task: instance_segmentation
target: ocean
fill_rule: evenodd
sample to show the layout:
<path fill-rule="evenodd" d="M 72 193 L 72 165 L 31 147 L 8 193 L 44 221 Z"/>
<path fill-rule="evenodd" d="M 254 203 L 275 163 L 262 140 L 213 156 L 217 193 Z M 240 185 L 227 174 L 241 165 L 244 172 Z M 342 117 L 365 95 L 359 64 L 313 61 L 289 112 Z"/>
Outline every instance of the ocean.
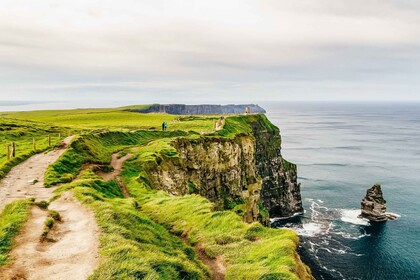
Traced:
<path fill-rule="evenodd" d="M 311 268 L 316 279 L 379 279 L 383 280 L 408 279 L 420 279 L 420 117 L 420 103 L 284 103 L 261 104 L 268 110 L 267 117 L 281 129 L 282 141 L 282 154 L 288 160 L 297 164 L 305 215 L 291 220 L 274 222 L 273 227 L 288 227 L 296 230 L 301 238 L 301 245 L 299 249 L 302 258 Z M 360 212 L 360 203 L 368 188 L 376 183 L 380 183 L 387 203 L 387 211 L 400 215 L 399 219 L 380 225 L 373 225 L 356 217 Z"/>

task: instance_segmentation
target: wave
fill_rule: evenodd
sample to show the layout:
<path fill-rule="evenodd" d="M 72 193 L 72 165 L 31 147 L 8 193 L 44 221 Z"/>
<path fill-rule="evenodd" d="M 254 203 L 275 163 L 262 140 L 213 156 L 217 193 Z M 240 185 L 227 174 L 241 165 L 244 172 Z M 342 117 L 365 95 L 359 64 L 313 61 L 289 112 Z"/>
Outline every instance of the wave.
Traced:
<path fill-rule="evenodd" d="M 341 221 L 357 225 L 365 225 L 365 226 L 369 224 L 369 221 L 366 219 L 361 218 L 357 217 L 361 214 L 361 210 L 359 209 L 340 209 L 341 213 L 342 217 L 341 216 Z"/>

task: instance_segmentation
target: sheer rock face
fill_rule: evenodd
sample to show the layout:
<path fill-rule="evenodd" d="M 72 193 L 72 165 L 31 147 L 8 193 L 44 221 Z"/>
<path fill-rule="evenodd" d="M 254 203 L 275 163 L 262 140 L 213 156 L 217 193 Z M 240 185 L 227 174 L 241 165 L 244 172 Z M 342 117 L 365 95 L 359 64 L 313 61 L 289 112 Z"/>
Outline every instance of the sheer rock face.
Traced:
<path fill-rule="evenodd" d="M 303 214 L 303 210 L 300 190 L 300 183 L 297 183 L 297 169 L 296 165 L 283 159 L 281 152 L 281 138 L 279 129 L 274 126 L 265 126 L 257 122 L 252 124 L 253 130 L 253 134 L 256 140 L 256 151 L 255 156 L 258 173 L 261 176 L 263 184 L 261 192 L 262 201 L 265 208 L 269 210 L 269 214 L 271 218 L 277 217 L 282 218 L 291 217 L 297 214 Z"/>
<path fill-rule="evenodd" d="M 361 203 L 361 213 L 360 217 L 368 219 L 369 221 L 378 222 L 384 222 L 390 219 L 394 219 L 393 215 L 386 213 L 386 201 L 383 197 L 383 195 L 380 184 L 376 184 L 367 190 L 366 196 L 363 199 Z"/>
<path fill-rule="evenodd" d="M 160 165 L 148 170 L 147 173 L 155 188 L 163 190 L 174 195 L 182 195 L 196 193 L 207 198 L 214 203 L 217 209 L 235 209 L 242 213 L 244 220 L 248 222 L 259 221 L 268 226 L 270 217 L 290 217 L 294 215 L 303 213 L 300 191 L 300 186 L 297 182 L 296 165 L 283 160 L 280 151 L 281 140 L 278 128 L 268 122 L 264 115 L 255 122 L 251 124 L 253 130 L 251 134 L 240 134 L 233 138 L 201 137 L 196 139 L 180 138 L 175 139 L 172 144 L 179 156 L 164 160 Z"/>

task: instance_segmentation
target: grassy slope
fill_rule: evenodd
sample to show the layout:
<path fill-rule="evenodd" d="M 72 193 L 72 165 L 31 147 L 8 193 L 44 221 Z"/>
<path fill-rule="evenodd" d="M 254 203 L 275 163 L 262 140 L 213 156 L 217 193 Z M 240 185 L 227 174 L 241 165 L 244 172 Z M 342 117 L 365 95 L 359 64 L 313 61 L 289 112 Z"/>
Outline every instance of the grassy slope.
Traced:
<path fill-rule="evenodd" d="M 106 128 L 112 130 L 123 130 L 148 129 L 153 128 L 160 131 L 162 122 L 166 121 L 168 124 L 168 130 L 180 130 L 191 131 L 189 130 L 208 132 L 213 130 L 214 122 L 217 118 L 213 116 L 204 118 L 198 117 L 187 118 L 168 114 L 142 114 L 134 112 L 123 111 L 131 106 L 119 108 L 109 109 L 88 109 L 66 110 L 58 110 L 36 111 L 22 112 L 2 113 L 4 117 L 48 123 L 60 126 L 66 126 L 79 129 L 100 129 Z"/>
<path fill-rule="evenodd" d="M 61 156 L 57 162 L 49 166 L 45 175 L 45 186 L 51 186 L 72 181 L 80 171 L 83 164 L 89 163 L 102 164 L 107 164 L 110 162 L 112 153 L 128 147 L 143 145 L 154 139 L 185 135 L 187 133 L 180 131 L 164 132 L 144 131 L 136 132 L 113 132 L 94 134 L 90 134 L 82 136 L 72 142 L 68 150 Z"/>
<path fill-rule="evenodd" d="M 59 133 L 61 133 L 61 138 L 65 138 L 66 134 L 71 132 L 68 129 L 41 123 L 34 123 L 34 122 L 10 119 L 0 117 L 0 179 L 3 178 L 12 167 L 26 159 L 30 156 L 48 149 L 48 135 L 51 135 L 52 147 L 62 139 L 58 139 Z M 16 157 L 8 162 L 6 153 L 8 144 L 9 146 L 13 141 L 16 142 L 17 148 Z M 33 138 L 36 138 L 36 151 L 33 150 Z"/>
<path fill-rule="evenodd" d="M 63 186 L 60 191 L 71 189 L 75 192 L 77 198 L 94 210 L 101 230 L 101 264 L 91 279 L 202 279 L 208 277 L 208 272 L 197 260 L 191 247 L 185 245 L 174 235 L 189 230 L 188 240 L 193 245 L 200 244 L 209 256 L 222 256 L 228 264 L 227 279 L 297 279 L 297 275 L 306 273 L 305 269 L 297 257 L 295 250 L 298 240 L 296 234 L 287 230 L 277 230 L 264 228 L 257 224 L 249 225 L 242 222 L 239 216 L 230 211 L 213 212 L 211 203 L 205 199 L 194 195 L 182 197 L 171 197 L 162 192 L 152 191 L 146 180 L 139 180 L 143 175 L 136 159 L 141 158 L 143 162 L 165 156 L 174 156 L 168 149 L 168 138 L 186 134 L 182 132 L 163 133 L 140 131 L 132 133 L 113 132 L 109 133 L 84 135 L 74 142 L 68 151 L 47 172 L 46 181 L 49 185 L 71 180 L 78 174 L 83 163 L 108 163 L 113 152 L 137 146 L 143 146 L 153 140 L 158 140 L 145 150 L 138 149 L 134 158 L 127 163 L 124 179 L 135 198 L 127 199 L 122 198 L 115 182 L 105 183 L 92 175 L 82 176 L 81 180 Z M 215 118 L 197 117 L 187 118 L 156 114 L 145 115 L 105 109 L 101 111 L 95 110 L 74 110 L 65 113 L 53 111 L 8 114 L 8 117 L 25 118 L 40 121 L 47 121 L 51 124 L 61 126 L 67 125 L 76 128 L 105 128 L 117 130 L 122 126 L 133 129 L 158 125 L 168 117 L 169 129 L 201 131 L 212 131 Z M 210 134 L 206 137 L 224 137 L 231 138 L 240 133 L 250 133 L 251 129 L 246 117 L 231 117 L 226 119 L 225 129 L 219 132 Z M 263 122 L 268 122 L 265 117 L 249 116 Z M 201 136 L 193 133 L 187 137 L 194 138 Z M 85 122 L 90 124 L 84 127 Z"/>
<path fill-rule="evenodd" d="M 296 253 L 298 238 L 295 232 L 285 229 L 273 229 L 265 228 L 258 223 L 250 224 L 244 223 L 241 218 L 232 211 L 213 211 L 214 205 L 206 199 L 196 195 L 188 195 L 181 197 L 170 196 L 164 192 L 153 191 L 150 185 L 144 168 L 152 166 L 158 166 L 160 161 L 168 156 L 174 157 L 178 156 L 169 149 L 167 140 L 157 140 L 144 147 L 137 149 L 135 155 L 126 162 L 124 171 L 122 175 L 131 193 L 137 200 L 141 206 L 141 210 L 146 213 L 157 222 L 164 225 L 173 233 L 179 235 L 188 231 L 188 238 L 191 245 L 197 245 L 205 251 L 208 256 L 213 257 L 222 256 L 228 265 L 226 279 L 298 279 L 298 277 L 307 275 L 306 267 L 301 263 Z"/>
<path fill-rule="evenodd" d="M 162 226 L 154 222 L 145 214 L 138 210 L 138 206 L 134 199 L 123 199 L 117 184 L 114 180 L 106 183 L 96 178 L 91 172 L 83 179 L 63 186 L 56 191 L 60 193 L 65 191 L 72 190 L 78 199 L 94 211 L 99 226 L 101 230 L 100 241 L 101 247 L 100 251 L 101 257 L 99 266 L 89 279 L 101 280 L 99 279 L 163 279 L 209 279 L 209 272 L 197 259 L 194 251 L 191 247 L 186 245 L 179 239 L 170 233 Z"/>
<path fill-rule="evenodd" d="M 3 211 L 0 215 L 0 266 L 6 264 L 8 258 L 8 254 L 12 247 L 14 238 L 19 232 L 21 228 L 28 218 L 30 213 L 30 208 L 33 201 L 27 200 L 20 200 L 9 204 L 5 207 Z"/>

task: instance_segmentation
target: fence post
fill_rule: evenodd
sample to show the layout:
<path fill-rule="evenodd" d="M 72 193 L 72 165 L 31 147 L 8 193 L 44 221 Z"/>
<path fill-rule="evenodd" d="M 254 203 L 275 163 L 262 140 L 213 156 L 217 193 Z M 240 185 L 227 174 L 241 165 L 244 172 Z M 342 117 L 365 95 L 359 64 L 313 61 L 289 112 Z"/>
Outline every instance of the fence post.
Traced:
<path fill-rule="evenodd" d="M 61 137 L 61 133 L 59 133 L 58 135 L 58 139 L 60 142 Z"/>
<path fill-rule="evenodd" d="M 7 159 L 9 162 L 10 158 L 10 145 L 7 145 Z"/>
<path fill-rule="evenodd" d="M 48 145 L 50 148 L 51 144 L 51 137 L 52 136 L 48 135 Z"/>
<path fill-rule="evenodd" d="M 12 157 L 15 157 L 16 155 L 16 143 L 14 142 L 12 142 Z"/>
<path fill-rule="evenodd" d="M 34 136 L 33 139 L 33 150 L 36 151 L 36 141 Z"/>

